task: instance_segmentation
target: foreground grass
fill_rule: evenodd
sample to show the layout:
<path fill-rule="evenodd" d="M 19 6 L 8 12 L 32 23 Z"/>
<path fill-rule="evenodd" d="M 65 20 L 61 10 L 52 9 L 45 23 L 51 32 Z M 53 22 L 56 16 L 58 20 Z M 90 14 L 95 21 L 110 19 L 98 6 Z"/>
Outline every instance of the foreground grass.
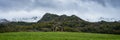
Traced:
<path fill-rule="evenodd" d="M 12 32 L 8 33 L 0 33 L 0 40 L 120 40 L 120 35 L 104 34 L 100 34 L 90 33 L 85 33 L 71 32 Z"/>

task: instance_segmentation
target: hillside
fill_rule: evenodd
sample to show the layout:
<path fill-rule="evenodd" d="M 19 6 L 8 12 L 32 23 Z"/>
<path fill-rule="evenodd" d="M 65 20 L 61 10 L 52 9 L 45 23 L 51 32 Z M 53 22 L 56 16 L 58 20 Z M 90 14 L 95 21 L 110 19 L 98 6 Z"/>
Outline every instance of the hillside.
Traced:
<path fill-rule="evenodd" d="M 80 22 L 85 21 L 83 20 L 78 17 L 74 15 L 70 16 L 64 15 L 60 15 L 60 16 L 55 14 L 47 13 L 42 17 L 42 19 L 37 22 L 46 22 L 55 21 L 59 22 L 68 21 L 80 21 L 78 22 L 82 21 Z"/>
<path fill-rule="evenodd" d="M 116 34 L 120 34 L 120 22 L 115 22 L 117 21 L 113 22 L 108 22 L 104 21 L 96 22 L 88 22 L 84 20 L 83 20 L 75 15 L 68 16 L 66 15 L 59 15 L 48 13 L 47 13 L 42 17 L 43 18 L 38 21 L 39 22 L 34 23 L 20 22 L 8 22 L 5 24 L 1 23 L 0 26 L 0 32 L 20 32 L 21 31 L 34 32 L 32 31 L 37 32 L 41 32 L 39 31 L 46 32 L 52 32 L 50 31 L 59 32 L 57 31 L 62 32 L 86 32 L 101 33 L 105 33 Z"/>

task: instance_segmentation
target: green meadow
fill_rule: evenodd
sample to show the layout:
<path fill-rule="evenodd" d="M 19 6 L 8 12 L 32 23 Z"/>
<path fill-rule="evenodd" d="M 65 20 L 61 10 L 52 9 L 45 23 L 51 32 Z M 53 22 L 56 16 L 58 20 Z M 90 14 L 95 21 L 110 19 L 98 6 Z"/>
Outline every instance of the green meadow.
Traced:
<path fill-rule="evenodd" d="M 0 40 L 120 40 L 120 35 L 108 34 L 103 34 L 89 33 L 75 32 L 9 32 L 7 33 L 0 33 Z"/>

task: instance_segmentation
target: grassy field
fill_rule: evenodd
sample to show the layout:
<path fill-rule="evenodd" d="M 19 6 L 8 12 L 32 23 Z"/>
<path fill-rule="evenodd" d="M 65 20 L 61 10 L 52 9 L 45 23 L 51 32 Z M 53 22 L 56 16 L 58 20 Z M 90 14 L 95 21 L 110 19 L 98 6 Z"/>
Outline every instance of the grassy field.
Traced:
<path fill-rule="evenodd" d="M 100 34 L 90 33 L 86 33 L 72 32 L 12 32 L 8 33 L 0 33 L 0 40 L 120 40 L 120 35 L 104 34 Z"/>

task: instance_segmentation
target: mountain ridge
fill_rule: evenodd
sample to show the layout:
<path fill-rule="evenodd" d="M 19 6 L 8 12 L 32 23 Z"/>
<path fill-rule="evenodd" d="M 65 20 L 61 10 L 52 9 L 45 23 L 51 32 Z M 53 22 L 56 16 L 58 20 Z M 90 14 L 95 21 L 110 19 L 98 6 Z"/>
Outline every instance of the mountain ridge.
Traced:
<path fill-rule="evenodd" d="M 27 22 L 31 23 L 34 22 L 32 23 L 39 22 L 48 21 L 52 21 L 53 19 L 57 19 L 62 20 L 62 18 L 67 17 L 65 18 L 70 18 L 71 17 L 73 20 L 75 18 L 82 21 L 90 22 L 89 19 L 85 20 L 84 20 L 79 17 L 75 15 L 68 16 L 63 14 L 64 15 L 60 15 L 49 13 L 45 13 L 47 14 L 44 14 L 41 18 L 37 16 L 34 16 L 30 18 L 14 18 L 10 21 L 11 20 L 4 19 L 10 22 Z M 115 18 L 107 18 L 101 17 L 97 20 L 100 20 L 96 22 L 104 21 L 109 22 L 120 22 L 120 20 L 116 20 Z M 2 19 L 0 19 L 0 23 L 2 23 Z M 72 18 L 72 17 L 73 17 L 74 18 Z M 108 20 L 109 21 L 107 21 L 107 20 Z M 5 23 L 5 22 L 4 21 L 4 23 Z"/>
<path fill-rule="evenodd" d="M 39 21 L 34 23 L 32 22 L 30 23 L 21 21 L 15 22 L 11 22 L 4 24 L 0 24 L 0 33 L 3 32 L 22 32 L 20 31 L 26 32 L 24 31 L 31 32 L 42 32 L 40 31 L 45 32 L 49 32 L 53 31 L 54 32 L 59 32 L 57 31 L 62 32 L 86 32 L 99 33 L 103 33 L 116 34 L 120 34 L 120 22 L 115 22 L 117 21 L 113 22 L 100 21 L 98 22 L 91 22 L 85 21 L 78 17 L 74 15 L 69 16 L 65 15 L 60 15 L 60 16 L 55 14 L 47 13 L 39 20 Z M 5 18 L 4 20 L 6 20 Z"/>
<path fill-rule="evenodd" d="M 60 15 L 48 13 L 47 13 L 37 22 L 41 22 L 54 21 L 67 21 L 65 20 L 69 21 L 71 20 L 78 21 L 85 21 L 75 15 L 68 16 L 66 15 Z"/>
<path fill-rule="evenodd" d="M 56 18 L 60 18 L 60 17 L 63 18 L 63 17 L 68 17 L 69 18 L 69 17 L 76 17 L 78 19 L 82 20 L 83 21 L 91 22 L 91 21 L 89 21 L 89 19 L 86 20 L 81 19 L 81 18 L 75 15 L 68 16 L 63 14 L 63 15 L 57 15 L 57 14 L 47 13 L 43 15 L 42 17 L 34 16 L 29 18 L 29 17 L 26 17 L 26 18 L 12 18 L 12 20 L 8 20 L 6 19 L 7 21 L 9 21 L 9 22 L 21 22 L 22 21 L 22 22 L 40 22 L 40 21 L 43 21 L 43 18 L 45 21 L 50 21 Z M 120 22 L 120 20 L 117 20 L 115 18 L 104 18 L 104 17 L 100 17 L 98 20 L 98 21 L 95 22 L 103 21 L 102 20 L 107 21 L 107 22 L 114 22 L 115 20 L 116 22 Z M 47 17 L 50 17 L 50 18 L 47 18 Z M 50 19 L 50 20 L 47 20 L 47 19 Z M 51 16 L 51 17 L 50 16 Z M 52 16 L 53 16 L 53 17 Z M 47 19 L 46 19 L 47 18 Z M 1 21 L 1 20 L 0 21 Z"/>

